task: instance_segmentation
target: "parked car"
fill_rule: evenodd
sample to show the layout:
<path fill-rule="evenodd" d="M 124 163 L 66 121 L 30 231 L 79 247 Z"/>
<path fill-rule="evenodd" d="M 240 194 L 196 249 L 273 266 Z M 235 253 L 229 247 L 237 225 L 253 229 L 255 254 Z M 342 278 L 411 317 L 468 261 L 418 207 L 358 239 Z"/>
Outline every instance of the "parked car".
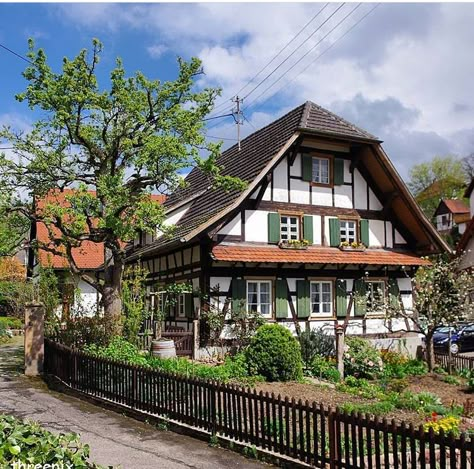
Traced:
<path fill-rule="evenodd" d="M 458 325 L 458 327 L 449 326 L 445 326 L 437 328 L 433 337 L 434 346 L 435 350 L 446 352 L 448 351 L 449 338 L 449 334 L 451 330 L 451 353 L 455 354 L 463 352 L 474 351 L 474 324 L 470 323 L 466 324 Z"/>

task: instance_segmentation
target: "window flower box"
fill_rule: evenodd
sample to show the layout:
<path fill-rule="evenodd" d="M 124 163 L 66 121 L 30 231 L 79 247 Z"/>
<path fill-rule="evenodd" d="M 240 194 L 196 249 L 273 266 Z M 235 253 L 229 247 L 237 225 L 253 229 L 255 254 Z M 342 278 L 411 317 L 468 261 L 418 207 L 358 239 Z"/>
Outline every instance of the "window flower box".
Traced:
<path fill-rule="evenodd" d="M 366 250 L 366 246 L 362 243 L 354 242 L 351 243 L 347 242 L 343 242 L 339 244 L 339 249 L 343 251 L 362 252 Z"/>
<path fill-rule="evenodd" d="M 304 250 L 307 250 L 309 245 L 309 241 L 304 239 L 302 240 L 283 240 L 277 245 L 282 249 Z"/>

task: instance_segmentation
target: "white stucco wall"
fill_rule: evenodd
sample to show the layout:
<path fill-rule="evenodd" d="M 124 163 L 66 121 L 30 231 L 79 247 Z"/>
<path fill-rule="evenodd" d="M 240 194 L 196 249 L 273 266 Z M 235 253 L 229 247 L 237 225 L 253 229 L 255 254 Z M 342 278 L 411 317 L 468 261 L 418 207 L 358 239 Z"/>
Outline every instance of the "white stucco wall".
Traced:
<path fill-rule="evenodd" d="M 276 167 L 273 172 L 273 200 L 279 202 L 288 202 L 288 176 L 287 159 L 285 158 Z"/>
<path fill-rule="evenodd" d="M 245 213 L 246 220 L 245 227 L 245 237 L 246 241 L 261 242 L 268 242 L 268 211 L 258 210 L 246 210 Z"/>
<path fill-rule="evenodd" d="M 240 214 L 238 214 L 228 223 L 221 228 L 218 232 L 218 234 L 225 235 L 240 235 L 241 233 L 241 218 Z"/>
<path fill-rule="evenodd" d="M 357 209 L 368 209 L 367 204 L 367 184 L 365 180 L 356 168 L 354 171 L 354 207 Z"/>

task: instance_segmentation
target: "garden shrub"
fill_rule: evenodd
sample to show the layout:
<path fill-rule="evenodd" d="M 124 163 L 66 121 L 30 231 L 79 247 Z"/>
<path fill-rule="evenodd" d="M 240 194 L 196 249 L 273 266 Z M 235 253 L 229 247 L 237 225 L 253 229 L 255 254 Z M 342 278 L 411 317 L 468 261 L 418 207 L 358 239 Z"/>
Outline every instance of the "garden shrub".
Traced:
<path fill-rule="evenodd" d="M 3 343 L 7 342 L 11 337 L 11 332 L 8 330 L 6 328 L 4 324 L 0 323 L 0 344 Z"/>
<path fill-rule="evenodd" d="M 215 366 L 196 363 L 182 357 L 172 358 L 161 358 L 142 353 L 135 345 L 128 342 L 123 337 L 117 337 L 112 340 L 108 346 L 98 346 L 94 344 L 83 347 L 85 352 L 97 357 L 120 361 L 135 365 L 145 366 L 160 370 L 165 372 L 226 382 L 232 380 L 236 380 L 248 382 L 261 380 L 262 378 L 258 376 L 248 376 L 248 367 L 245 356 L 242 352 L 232 357 L 227 357 L 222 365 Z"/>
<path fill-rule="evenodd" d="M 468 375 L 467 373 L 467 382 L 468 392 L 474 392 L 474 372 L 472 371 L 470 371 Z"/>
<path fill-rule="evenodd" d="M 324 379 L 333 382 L 338 382 L 340 379 L 340 374 L 337 368 L 335 361 L 319 356 L 315 356 L 311 363 L 310 369 L 311 375 L 317 378 Z"/>
<path fill-rule="evenodd" d="M 402 392 L 407 388 L 409 384 L 406 378 L 396 378 L 388 381 L 386 388 L 389 392 L 401 393 Z"/>
<path fill-rule="evenodd" d="M 251 341 L 245 352 L 247 361 L 255 374 L 261 375 L 270 381 L 284 381 L 297 380 L 302 378 L 302 362 L 300 346 L 297 340 L 286 327 L 275 324 L 268 324 L 260 327 Z"/>
<path fill-rule="evenodd" d="M 409 376 L 415 376 L 427 374 L 427 365 L 421 360 L 415 359 L 411 359 L 397 352 L 386 350 L 382 350 L 381 355 L 383 366 L 383 373 L 385 377 L 390 378 L 399 378 L 397 379 L 405 378 Z"/>
<path fill-rule="evenodd" d="M 305 330 L 300 335 L 298 339 L 301 347 L 301 353 L 303 362 L 307 368 L 311 367 L 315 357 L 330 357 L 335 355 L 335 343 L 334 338 L 326 334 L 320 330 Z"/>
<path fill-rule="evenodd" d="M 100 468 L 89 461 L 90 446 L 80 443 L 78 434 L 54 434 L 42 428 L 38 423 L 19 420 L 11 416 L 0 414 L 0 467 L 12 467 L 15 462 L 21 461 L 29 467 L 42 467 L 47 464 L 59 467 L 90 468 Z"/>
<path fill-rule="evenodd" d="M 341 410 L 348 413 L 355 412 L 366 414 L 381 415 L 389 413 L 393 411 L 395 407 L 391 402 L 387 401 L 378 402 L 363 404 L 345 403 L 341 406 Z"/>
<path fill-rule="evenodd" d="M 432 414 L 434 411 L 438 414 L 445 414 L 449 411 L 442 405 L 441 399 L 435 394 L 428 392 L 423 392 L 416 394 L 405 392 L 397 396 L 396 401 L 396 408 L 413 410 L 423 414 Z"/>
<path fill-rule="evenodd" d="M 372 346 L 370 342 L 364 339 L 355 337 L 348 337 L 346 340 L 346 350 L 344 354 L 344 369 L 346 374 L 361 378 L 375 379 L 381 375 L 383 369 L 383 365 L 380 353 L 376 348 Z"/>
<path fill-rule="evenodd" d="M 385 393 L 383 389 L 376 384 L 370 382 L 366 379 L 362 378 L 358 378 L 351 376 L 347 376 L 343 383 L 338 384 L 336 388 L 340 391 L 345 392 L 362 397 L 370 399 L 382 399 L 385 397 Z"/>
<path fill-rule="evenodd" d="M 6 329 L 23 329 L 23 322 L 19 318 L 6 316 L 1 316 L 0 319 L 0 328 L 2 325 Z"/>
<path fill-rule="evenodd" d="M 449 375 L 447 375 L 443 377 L 443 382 L 453 385 L 459 385 L 460 383 L 460 381 L 455 376 Z"/>

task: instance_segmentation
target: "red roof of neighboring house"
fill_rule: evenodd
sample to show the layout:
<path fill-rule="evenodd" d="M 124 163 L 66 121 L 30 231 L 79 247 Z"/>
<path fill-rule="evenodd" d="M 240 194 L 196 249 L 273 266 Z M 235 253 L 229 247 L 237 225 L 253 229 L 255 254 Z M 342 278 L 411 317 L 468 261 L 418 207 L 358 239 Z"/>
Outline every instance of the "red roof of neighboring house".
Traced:
<path fill-rule="evenodd" d="M 450 211 L 450 212 L 454 214 L 459 213 L 469 213 L 470 209 L 469 208 L 462 200 L 456 199 L 447 199 L 442 201 Z"/>
<path fill-rule="evenodd" d="M 104 243 L 95 243 L 91 241 L 83 241 L 81 247 L 72 249 L 72 253 L 77 265 L 81 269 L 90 269 L 92 270 L 100 268 L 104 262 Z M 41 248 L 38 253 L 38 260 L 41 265 L 51 267 L 55 269 L 66 269 L 70 267 L 67 258 L 53 254 Z M 57 203 L 63 206 L 67 205 L 66 195 L 73 193 L 73 189 L 65 189 L 63 192 L 55 191 L 48 194 L 45 198 L 38 200 L 37 207 L 40 211 L 45 206 L 46 202 L 52 202 Z M 43 243 L 47 243 L 49 239 L 49 234 L 46 225 L 42 222 L 36 222 L 37 232 L 36 236 L 38 241 Z M 166 196 L 152 194 L 152 199 L 162 203 L 166 200 Z M 52 228 L 55 235 L 59 236 L 60 232 L 54 225 Z M 96 191 L 90 190 L 89 193 L 95 195 Z M 56 247 L 55 250 L 63 250 Z"/>
<path fill-rule="evenodd" d="M 430 265 L 429 261 L 413 254 L 386 250 L 382 249 L 368 249 L 364 251 L 343 251 L 338 248 L 316 247 L 310 247 L 306 250 L 288 249 L 281 249 L 277 246 L 228 245 L 221 244 L 214 247 L 211 255 L 214 260 L 221 261 L 240 262 L 277 263 L 301 263 L 324 264 L 353 264 L 413 266 L 424 265 Z"/>

